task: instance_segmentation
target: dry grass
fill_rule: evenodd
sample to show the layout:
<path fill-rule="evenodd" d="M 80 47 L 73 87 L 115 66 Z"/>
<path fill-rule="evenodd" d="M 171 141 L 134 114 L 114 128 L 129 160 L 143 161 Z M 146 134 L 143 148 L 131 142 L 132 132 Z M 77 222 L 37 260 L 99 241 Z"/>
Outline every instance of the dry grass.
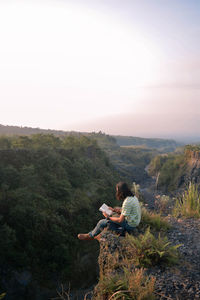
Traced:
<path fill-rule="evenodd" d="M 151 229 L 158 231 L 163 230 L 161 231 L 166 231 L 171 227 L 167 220 L 159 214 L 152 212 L 148 211 L 145 207 L 142 207 L 142 217 L 140 227 L 146 228 L 150 226 Z"/>
<path fill-rule="evenodd" d="M 146 276 L 143 269 L 134 269 L 130 267 L 124 267 L 120 274 L 111 275 L 103 276 L 100 280 L 93 300 L 111 300 L 122 299 L 127 300 L 131 299 L 140 300 L 152 300 L 156 298 L 153 293 L 154 289 L 155 282 L 155 278 Z"/>

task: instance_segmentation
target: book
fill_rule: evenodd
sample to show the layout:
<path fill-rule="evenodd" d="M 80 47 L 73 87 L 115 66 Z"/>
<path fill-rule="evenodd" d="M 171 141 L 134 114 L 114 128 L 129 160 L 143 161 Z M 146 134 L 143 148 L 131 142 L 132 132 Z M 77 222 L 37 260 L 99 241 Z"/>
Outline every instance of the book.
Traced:
<path fill-rule="evenodd" d="M 100 211 L 104 212 L 110 216 L 113 212 L 114 211 L 110 210 L 108 206 L 104 203 L 99 209 L 99 211 Z"/>

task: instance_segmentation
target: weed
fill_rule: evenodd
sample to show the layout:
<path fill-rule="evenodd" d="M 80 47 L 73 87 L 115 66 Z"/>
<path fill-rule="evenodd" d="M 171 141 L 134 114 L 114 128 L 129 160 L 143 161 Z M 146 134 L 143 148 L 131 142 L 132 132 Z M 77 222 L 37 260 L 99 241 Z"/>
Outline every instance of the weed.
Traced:
<path fill-rule="evenodd" d="M 179 216 L 190 217 L 194 217 L 199 218 L 200 216 L 200 195 L 198 191 L 197 185 L 193 183 L 190 183 L 187 189 L 182 196 L 183 197 L 177 198 L 177 199 L 173 212 L 173 213 L 176 217 Z"/>

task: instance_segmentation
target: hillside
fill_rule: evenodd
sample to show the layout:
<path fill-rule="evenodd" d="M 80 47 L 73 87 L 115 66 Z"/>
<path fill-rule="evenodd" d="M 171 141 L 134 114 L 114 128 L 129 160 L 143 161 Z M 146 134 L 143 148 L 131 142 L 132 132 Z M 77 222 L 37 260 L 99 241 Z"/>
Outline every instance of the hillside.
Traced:
<path fill-rule="evenodd" d="M 109 135 L 114 138 L 116 142 L 119 146 L 139 146 L 149 148 L 159 149 L 161 151 L 168 152 L 172 151 L 181 144 L 176 142 L 177 141 L 166 139 L 150 138 L 146 138 L 127 136 L 121 136 Z M 98 134 L 92 133 L 69 131 L 58 130 L 46 129 L 37 128 L 25 127 L 2 125 L 0 123 L 0 135 L 20 135 L 45 134 L 53 134 L 57 136 L 76 135 L 83 135 L 90 136 L 97 135 L 98 137 Z M 102 132 L 98 133 L 102 135 Z"/>
<path fill-rule="evenodd" d="M 161 151 L 167 152 L 174 151 L 180 144 L 173 140 L 166 139 L 150 138 L 146 138 L 127 136 L 114 136 L 117 142 L 120 146 L 142 146 L 144 147 L 157 149 Z"/>
<path fill-rule="evenodd" d="M 79 133 L 77 132 L 70 132 L 59 130 L 44 129 L 38 128 L 14 126 L 6 125 L 1 125 L 0 123 L 0 135 L 5 135 L 9 136 L 18 135 L 26 135 L 26 136 L 34 134 L 53 134 L 57 136 L 73 135 L 79 135 Z"/>
<path fill-rule="evenodd" d="M 186 145 L 181 151 L 170 154 L 160 155 L 156 156 L 151 162 L 149 166 L 149 174 L 157 178 L 157 188 L 163 190 L 167 192 L 170 191 L 174 191 L 178 189 L 186 187 L 190 182 L 194 182 L 199 183 L 200 181 L 200 146 L 190 145 Z"/>
<path fill-rule="evenodd" d="M 107 135 L 101 132 L 99 133 L 94 133 L 88 134 L 88 137 L 92 139 L 92 140 L 96 140 L 101 149 L 105 151 L 116 170 L 123 179 L 131 183 L 133 182 L 142 183 L 148 179 L 149 177 L 145 169 L 150 162 L 153 157 L 159 153 L 158 150 L 141 146 L 133 147 L 123 147 L 118 145 L 117 141 L 114 136 Z"/>
<path fill-rule="evenodd" d="M 98 209 L 102 203 L 114 204 L 115 197 L 113 188 L 118 180 L 117 175 L 104 152 L 97 146 L 96 142 L 86 138 L 67 137 L 63 139 L 57 138 L 52 135 L 36 135 L 31 137 L 1 138 L 0 143 L 0 238 L 1 242 L 0 253 L 0 290 L 8 293 L 10 299 L 25 299 L 25 294 L 31 299 L 36 300 L 37 289 L 46 293 L 44 299 L 48 298 L 48 291 L 52 297 L 56 292 L 56 288 L 62 283 L 70 281 L 72 285 L 78 285 L 89 284 L 96 279 L 96 269 L 91 266 L 96 263 L 96 258 L 98 250 L 96 243 L 91 246 L 84 245 L 81 249 L 76 235 L 81 231 L 86 232 L 96 223 L 100 216 Z M 83 277 L 84 273 L 88 280 Z"/>
<path fill-rule="evenodd" d="M 27 137 L 36 134 L 51 134 L 57 137 L 73 136 L 81 138 L 83 135 L 93 140 L 96 140 L 101 149 L 106 152 L 111 162 L 114 166 L 116 170 L 124 180 L 131 182 L 135 181 L 140 183 L 148 178 L 148 174 L 146 173 L 145 168 L 153 157 L 160 152 L 164 151 L 164 148 L 159 148 L 158 150 L 141 145 L 136 147 L 120 147 L 120 146 L 114 136 L 108 135 L 101 132 L 97 133 L 92 133 L 70 132 L 51 130 L 45 130 L 37 128 L 20 127 L 14 126 L 6 126 L 0 125 L 0 134 L 1 136 L 0 141 L 1 147 L 9 148 L 9 142 L 7 138 L 4 139 L 4 137 L 13 137 L 14 140 L 18 135 L 19 137 L 17 143 L 25 144 L 27 148 L 27 144 L 26 140 L 28 141 Z M 143 141 L 141 138 L 141 142 Z"/>

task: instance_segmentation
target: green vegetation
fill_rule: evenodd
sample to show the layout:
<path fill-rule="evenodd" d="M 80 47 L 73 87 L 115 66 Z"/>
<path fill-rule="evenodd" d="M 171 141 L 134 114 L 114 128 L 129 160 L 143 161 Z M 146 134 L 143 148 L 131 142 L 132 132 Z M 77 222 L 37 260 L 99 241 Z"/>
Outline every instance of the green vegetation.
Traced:
<path fill-rule="evenodd" d="M 102 246 L 99 260 L 100 272 L 100 276 L 98 284 L 95 289 L 93 300 L 99 300 L 103 299 L 107 300 L 112 299 L 144 299 L 156 299 L 154 288 L 156 279 L 153 277 L 147 276 L 144 270 L 152 266 L 159 265 L 165 265 L 169 266 L 178 263 L 178 249 L 180 245 L 173 246 L 168 240 L 166 236 L 161 235 L 160 230 L 165 231 L 169 228 L 169 224 L 158 214 L 154 214 L 149 212 L 143 207 L 143 215 L 141 224 L 139 227 L 139 231 L 146 229 L 144 234 L 136 235 L 126 235 L 126 237 L 120 241 L 120 247 L 116 242 L 114 238 L 111 243 L 112 237 L 109 238 L 109 243 Z M 116 250 L 112 253 L 112 245 L 118 245 Z M 150 232 L 150 227 L 146 228 L 147 225 L 151 225 L 154 232 L 154 234 Z M 135 189 L 138 190 L 138 186 L 134 185 Z"/>
<path fill-rule="evenodd" d="M 52 135 L 63 138 L 67 136 L 73 136 L 79 138 L 85 136 L 93 140 L 96 140 L 101 149 L 105 151 L 117 171 L 124 180 L 132 183 L 133 181 L 140 182 L 144 181 L 148 176 L 145 170 L 145 168 L 150 162 L 153 157 L 159 153 L 173 151 L 177 146 L 176 142 L 172 140 L 156 139 L 147 139 L 134 137 L 116 136 L 110 136 L 105 134 L 100 131 L 99 133 L 91 133 L 71 132 L 51 130 L 45 130 L 38 128 L 34 128 L 11 126 L 6 126 L 0 125 L 0 134 L 11 136 L 21 136 L 21 140 L 20 143 L 25 143 L 27 147 L 32 147 L 32 145 L 28 145 L 27 140 L 28 136 L 34 135 L 35 136 L 43 134 Z M 0 143 L 2 148 L 8 149 L 10 144 L 10 140 L 6 137 L 2 137 Z"/>
<path fill-rule="evenodd" d="M 33 280 L 40 286 L 50 287 L 54 289 L 55 277 L 58 282 L 72 282 L 80 287 L 81 283 L 92 284 L 96 274 L 94 266 L 98 253 L 98 244 L 81 243 L 77 238 L 78 232 L 87 232 L 94 226 L 101 216 L 98 209 L 103 202 L 115 207 L 115 184 L 119 179 L 123 180 L 140 182 L 146 178 L 145 168 L 157 152 L 146 147 L 118 147 L 115 138 L 101 133 L 93 133 L 86 136 L 79 134 L 59 137 L 52 134 L 40 134 L 28 136 L 0 136 L 0 238 L 3 242 L 0 249 L 0 267 L 6 270 L 22 272 L 26 271 L 30 272 Z M 108 270 L 117 269 L 120 265 L 121 271 L 120 276 L 107 274 L 103 276 L 100 271 L 99 295 L 107 299 L 154 299 L 153 291 L 155 279 L 146 276 L 142 267 L 163 263 L 170 264 L 177 260 L 177 246 L 170 246 L 166 238 L 161 236 L 157 231 L 166 231 L 170 226 L 160 214 L 150 213 L 143 207 L 142 221 L 139 228 L 144 234 L 136 237 L 126 236 L 123 253 L 117 253 L 109 259 L 115 259 L 112 263 L 112 269 L 108 262 Z M 161 155 L 151 166 L 151 173 L 158 173 L 173 155 Z M 134 183 L 132 187 L 134 193 L 143 201 L 138 184 Z M 129 267 L 133 264 L 140 269 Z M 103 298 L 93 298 L 98 300 Z"/>
<path fill-rule="evenodd" d="M 44 129 L 38 128 L 26 127 L 3 125 L 0 124 L 0 135 L 11 136 L 27 136 L 39 134 L 46 134 L 44 135 L 52 134 L 56 136 L 63 136 L 74 135 L 79 136 L 79 132 L 69 132 L 60 130 L 56 130 Z"/>
<path fill-rule="evenodd" d="M 199 182 L 200 180 L 200 145 L 188 145 L 183 148 L 179 149 L 171 154 L 164 154 L 156 156 L 152 159 L 149 165 L 148 171 L 151 176 L 155 176 L 157 179 L 157 188 L 162 190 L 166 192 L 172 192 L 180 188 L 184 187 L 188 185 L 190 181 Z"/>
<path fill-rule="evenodd" d="M 149 166 L 149 174 L 157 177 L 157 187 L 158 189 L 162 189 L 166 192 L 173 191 L 182 185 L 184 180 L 183 178 L 186 171 L 187 166 L 187 162 L 184 154 L 171 154 L 165 155 L 167 154 L 163 155 L 160 155 L 155 157 L 151 162 Z"/>
<path fill-rule="evenodd" d="M 100 132 L 96 133 L 88 134 L 88 137 L 96 140 L 98 144 L 107 154 L 111 162 L 114 166 L 116 170 L 124 180 L 130 183 L 134 181 L 139 183 L 144 181 L 148 176 L 145 170 L 145 168 L 150 162 L 153 157 L 159 152 L 154 149 L 152 149 L 145 147 L 120 147 L 117 143 L 115 138 Z"/>
<path fill-rule="evenodd" d="M 144 138 L 128 136 L 114 136 L 117 142 L 120 146 L 141 146 L 149 148 L 158 149 L 161 151 L 166 152 L 174 151 L 178 145 L 174 140 L 161 139 L 155 138 Z"/>
<path fill-rule="evenodd" d="M 120 246 L 112 253 L 112 246 L 105 244 L 102 249 L 103 249 L 99 259 L 100 272 L 100 276 L 98 284 L 95 289 L 93 300 L 99 300 L 103 299 L 107 300 L 112 299 L 155 299 L 154 291 L 155 279 L 156 278 L 147 276 L 143 268 L 147 268 L 153 266 L 162 264 L 167 265 L 172 265 L 178 263 L 178 252 L 177 250 L 180 245 L 172 246 L 166 237 L 160 235 L 160 233 L 156 236 L 151 233 L 149 228 L 147 228 L 144 234 L 140 234 L 139 236 L 128 235 L 120 242 Z M 114 239 L 113 242 L 115 244 Z"/>
<path fill-rule="evenodd" d="M 162 237 L 160 233 L 157 238 L 150 232 L 150 228 L 148 228 L 143 236 L 142 234 L 136 237 L 132 235 L 128 235 L 124 241 L 126 250 L 126 255 L 130 263 L 136 266 L 140 266 L 146 267 L 163 263 L 169 265 L 171 265 L 178 262 L 178 254 L 177 249 L 181 245 L 171 246 L 166 236 Z"/>
<path fill-rule="evenodd" d="M 81 262 L 81 257 L 88 253 L 88 244 L 80 249 L 80 243 L 77 238 L 77 232 L 88 232 L 101 216 L 97 209 L 104 202 L 114 206 L 115 192 L 114 187 L 118 178 L 105 153 L 98 147 L 96 142 L 85 137 L 72 137 L 58 138 L 52 135 L 34 135 L 30 137 L 0 138 L 0 238 L 3 242 L 0 249 L 0 265 L 9 266 L 14 270 L 29 270 L 37 282 L 46 284 L 56 277 L 60 280 L 76 280 L 79 285 L 83 275 L 89 273 L 87 267 Z M 94 267 L 91 271 L 91 278 L 95 278 Z M 94 245 L 89 248 L 93 247 L 93 252 L 97 252 Z"/>
<path fill-rule="evenodd" d="M 118 299 L 131 300 L 154 300 L 155 298 L 153 292 L 154 290 L 155 278 L 151 278 L 145 275 L 143 269 L 137 269 L 131 270 L 130 265 L 128 268 L 124 267 L 122 273 L 113 276 L 107 275 L 109 276 L 103 276 L 100 278 L 96 294 L 93 298 L 93 300 L 103 300 L 101 299 L 109 300 L 113 299 L 114 300 Z"/>
<path fill-rule="evenodd" d="M 155 278 L 146 275 L 144 270 L 142 267 L 138 268 L 133 265 L 131 256 L 135 254 L 130 251 L 127 236 L 124 240 L 124 242 L 115 241 L 115 238 L 110 237 L 111 243 L 104 245 L 101 249 L 99 259 L 99 281 L 97 286 L 95 287 L 93 300 L 99 300 L 103 299 L 107 300 L 112 299 L 139 299 L 144 300 L 151 299 L 155 299 L 153 292 L 154 290 Z M 113 251 L 111 245 L 117 242 L 119 247 Z"/>
<path fill-rule="evenodd" d="M 195 217 L 199 218 L 200 216 L 200 194 L 198 190 L 198 186 L 196 184 L 192 183 L 191 182 L 181 198 L 177 199 L 174 209 L 174 215 L 176 216 L 191 217 Z"/>
<path fill-rule="evenodd" d="M 139 228 L 143 228 L 142 229 L 149 227 L 153 230 L 156 231 L 166 231 L 170 228 L 170 224 L 159 214 L 152 212 L 148 211 L 145 207 L 142 207 L 142 217 L 141 222 Z"/>
<path fill-rule="evenodd" d="M 200 150 L 200 145 L 186 145 L 185 148 L 185 152 L 190 151 L 194 152 L 198 152 L 199 154 Z"/>

